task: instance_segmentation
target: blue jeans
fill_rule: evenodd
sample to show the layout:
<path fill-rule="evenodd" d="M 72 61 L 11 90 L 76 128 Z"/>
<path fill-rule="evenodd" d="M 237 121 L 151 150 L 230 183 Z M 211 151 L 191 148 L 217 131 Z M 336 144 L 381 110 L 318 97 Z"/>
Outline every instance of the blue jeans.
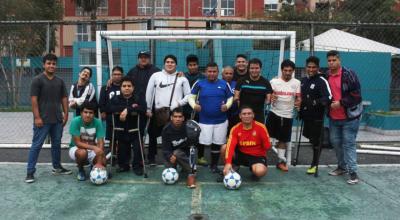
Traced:
<path fill-rule="evenodd" d="M 346 170 L 350 173 L 357 172 L 357 164 L 356 141 L 356 137 L 358 132 L 360 120 L 356 119 L 350 121 L 342 120 L 336 120 L 330 119 L 329 128 L 329 132 L 331 145 L 335 148 L 337 160 L 338 160 L 338 167 Z"/>
<path fill-rule="evenodd" d="M 53 168 L 61 168 L 61 140 L 63 129 L 62 123 L 53 123 L 51 124 L 45 124 L 41 127 L 37 127 L 33 124 L 33 135 L 32 144 L 29 153 L 27 168 L 27 173 L 32 173 L 32 174 L 36 171 L 35 167 L 39 156 L 40 151 L 45 140 L 49 133 L 51 140 L 51 148 L 52 162 Z"/>

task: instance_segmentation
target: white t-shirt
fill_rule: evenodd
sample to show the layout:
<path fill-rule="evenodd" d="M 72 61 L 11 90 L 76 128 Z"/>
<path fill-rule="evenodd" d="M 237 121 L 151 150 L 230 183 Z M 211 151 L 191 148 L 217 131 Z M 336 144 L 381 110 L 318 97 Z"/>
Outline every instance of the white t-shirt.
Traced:
<path fill-rule="evenodd" d="M 275 78 L 270 81 L 273 90 L 273 94 L 277 95 L 277 100 L 273 103 L 272 104 L 271 111 L 277 115 L 281 117 L 288 118 L 293 118 L 293 110 L 296 96 L 300 96 L 300 89 L 301 85 L 300 81 L 294 78 L 293 78 L 287 82 L 283 80 L 280 78 Z"/>

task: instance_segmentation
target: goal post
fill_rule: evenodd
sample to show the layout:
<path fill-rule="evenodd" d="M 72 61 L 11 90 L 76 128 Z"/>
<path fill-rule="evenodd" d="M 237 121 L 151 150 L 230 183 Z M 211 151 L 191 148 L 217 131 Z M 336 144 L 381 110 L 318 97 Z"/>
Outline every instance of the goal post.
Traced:
<path fill-rule="evenodd" d="M 97 92 L 99 94 L 103 81 L 105 66 L 108 66 L 108 71 L 111 78 L 111 70 L 116 65 L 123 65 L 125 69 L 134 67 L 137 57 L 138 48 L 136 44 L 141 44 L 142 48 L 144 47 L 149 48 L 151 39 L 157 42 L 155 47 L 151 50 L 156 52 L 151 56 L 157 56 L 155 60 L 161 61 L 161 56 L 167 52 L 176 55 L 179 61 L 185 59 L 184 57 L 194 51 L 208 58 L 207 62 L 203 62 L 203 66 L 211 60 L 217 63 L 220 68 L 228 64 L 232 65 L 236 54 L 231 54 L 246 50 L 250 58 L 260 58 L 263 62 L 263 68 L 267 64 L 271 68 L 267 71 L 275 76 L 280 76 L 281 72 L 280 65 L 285 58 L 295 62 L 296 36 L 296 31 L 250 30 L 122 30 L 115 30 L 111 31 L 96 31 L 96 64 Z M 121 56 L 120 61 L 125 59 L 118 64 L 114 59 L 114 46 L 125 49 L 125 53 Z M 291 161 L 291 149 L 293 144 L 289 143 L 287 154 L 287 164 L 290 165 Z M 261 49 L 255 49 L 254 43 L 256 41 L 261 45 Z M 234 48 L 242 46 L 238 42 L 247 45 L 246 49 Z M 163 47 L 163 42 L 174 43 L 172 45 Z M 180 46 L 187 45 L 188 41 L 192 48 L 186 48 Z M 158 68 L 162 68 L 162 62 L 159 62 Z M 225 56 L 229 56 L 229 62 L 226 61 Z M 129 54 L 129 59 L 122 56 L 128 56 L 124 54 Z M 196 46 L 200 41 L 201 47 Z M 103 55 L 107 55 L 107 59 L 104 59 Z M 127 60 L 131 61 L 128 66 Z M 135 44 L 135 47 L 129 44 Z M 208 45 L 209 51 L 206 50 Z M 106 60 L 107 63 L 102 63 Z"/>

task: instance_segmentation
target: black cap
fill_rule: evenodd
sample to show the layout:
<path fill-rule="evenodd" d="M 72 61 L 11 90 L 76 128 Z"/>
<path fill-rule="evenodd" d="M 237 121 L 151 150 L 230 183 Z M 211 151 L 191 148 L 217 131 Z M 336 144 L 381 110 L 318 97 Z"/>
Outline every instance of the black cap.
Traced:
<path fill-rule="evenodd" d="M 138 58 L 142 56 L 150 57 L 151 55 L 150 56 L 150 51 L 142 50 L 144 51 L 139 51 L 138 56 Z"/>

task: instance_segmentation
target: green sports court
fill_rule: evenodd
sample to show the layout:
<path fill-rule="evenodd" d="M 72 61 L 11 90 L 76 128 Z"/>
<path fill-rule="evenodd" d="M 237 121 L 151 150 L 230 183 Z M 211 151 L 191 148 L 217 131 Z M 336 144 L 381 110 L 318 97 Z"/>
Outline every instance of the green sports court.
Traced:
<path fill-rule="evenodd" d="M 249 170 L 243 167 L 239 170 L 243 183 L 239 190 L 226 190 L 222 183 L 217 183 L 214 176 L 205 168 L 200 168 L 198 175 L 198 187 L 193 190 L 186 188 L 183 177 L 176 185 L 164 185 L 161 180 L 162 166 L 148 168 L 149 178 L 137 177 L 131 173 L 115 174 L 107 184 L 99 186 L 93 185 L 90 181 L 80 182 L 75 179 L 77 169 L 72 165 L 65 166 L 74 170 L 73 175 L 59 176 L 52 176 L 50 164 L 38 164 L 36 176 L 37 180 L 33 185 L 24 183 L 25 164 L 19 163 L 0 163 L 0 169 L 2 194 L 0 205 L 1 219 L 160 219 L 279 219 L 399 219 L 400 211 L 400 188 L 398 184 L 400 180 L 400 173 L 399 166 L 380 165 L 366 166 L 361 165 L 359 173 L 361 180 L 358 185 L 347 185 L 345 176 L 333 177 L 326 174 L 334 167 L 324 166 L 320 168 L 320 176 L 316 178 L 305 174 L 306 167 L 302 166 L 292 167 L 288 173 L 283 173 L 271 166 L 268 175 L 258 182 L 251 181 Z M 197 216 L 191 214 L 203 214 L 203 218 Z"/>

